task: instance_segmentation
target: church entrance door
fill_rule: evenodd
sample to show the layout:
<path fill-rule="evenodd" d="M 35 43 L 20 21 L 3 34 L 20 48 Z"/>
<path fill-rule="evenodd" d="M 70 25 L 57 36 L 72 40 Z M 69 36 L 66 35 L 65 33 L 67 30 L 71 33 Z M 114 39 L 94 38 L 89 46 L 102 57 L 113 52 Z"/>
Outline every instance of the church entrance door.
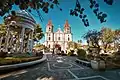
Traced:
<path fill-rule="evenodd" d="M 60 44 L 55 44 L 55 49 L 57 54 L 59 54 L 61 52 L 61 48 Z"/>

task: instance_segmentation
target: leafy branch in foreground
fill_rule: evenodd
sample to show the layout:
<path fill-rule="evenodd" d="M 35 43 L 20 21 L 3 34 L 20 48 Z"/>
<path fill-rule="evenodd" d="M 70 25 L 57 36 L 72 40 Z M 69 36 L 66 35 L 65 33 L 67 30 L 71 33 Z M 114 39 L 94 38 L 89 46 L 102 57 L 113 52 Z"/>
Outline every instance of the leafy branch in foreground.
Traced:
<path fill-rule="evenodd" d="M 9 13 L 10 9 L 11 11 L 14 4 L 18 6 L 20 9 L 21 10 L 26 10 L 30 13 L 33 14 L 32 11 L 35 10 L 37 12 L 38 16 L 39 17 L 42 22 L 43 20 L 43 18 L 41 14 L 40 15 L 40 11 L 42 11 L 46 13 L 50 12 L 49 11 L 49 9 L 54 9 L 55 5 L 61 12 L 62 10 L 59 6 L 60 3 L 59 2 L 61 1 L 57 0 L 0 0 L 0 16 L 3 16 L 7 13 Z M 88 27 L 89 26 L 89 22 L 87 18 L 87 16 L 88 15 L 84 14 L 85 9 L 83 6 L 82 8 L 79 0 L 76 0 L 75 8 L 70 10 L 70 15 L 78 17 L 79 15 L 79 17 L 82 21 L 84 25 L 84 26 Z M 106 19 L 105 19 L 107 16 L 107 14 L 103 12 L 99 11 L 99 7 L 100 7 L 96 0 L 89 0 L 90 4 L 90 8 L 94 11 L 93 12 L 96 16 L 98 20 L 100 20 L 101 23 L 106 22 Z M 105 3 L 109 5 L 112 5 L 114 1 L 115 0 L 104 0 Z"/>

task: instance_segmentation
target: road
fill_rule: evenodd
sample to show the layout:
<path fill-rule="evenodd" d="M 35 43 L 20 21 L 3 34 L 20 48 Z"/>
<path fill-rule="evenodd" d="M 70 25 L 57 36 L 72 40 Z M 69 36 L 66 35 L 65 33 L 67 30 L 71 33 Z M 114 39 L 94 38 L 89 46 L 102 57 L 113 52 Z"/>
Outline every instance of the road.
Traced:
<path fill-rule="evenodd" d="M 102 72 L 98 71 L 94 71 L 94 70 L 88 67 L 86 67 L 82 65 L 76 63 L 75 61 L 76 57 L 60 56 L 57 55 L 53 56 L 50 54 L 45 55 L 47 56 L 47 60 L 46 61 L 30 67 L 14 71 L 4 74 L 0 75 L 0 80 L 41 80 L 43 78 L 48 77 L 52 77 L 56 79 L 54 80 L 119 80 L 120 76 L 120 70 L 111 70 Z"/>

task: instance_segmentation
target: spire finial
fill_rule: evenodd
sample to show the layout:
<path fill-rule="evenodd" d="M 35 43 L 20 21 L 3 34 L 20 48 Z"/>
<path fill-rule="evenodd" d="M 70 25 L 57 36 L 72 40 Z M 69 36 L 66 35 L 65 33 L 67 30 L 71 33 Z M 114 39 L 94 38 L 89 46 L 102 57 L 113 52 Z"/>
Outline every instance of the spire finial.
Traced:
<path fill-rule="evenodd" d="M 52 23 L 51 18 L 48 22 L 47 26 L 52 26 Z"/>
<path fill-rule="evenodd" d="M 68 22 L 68 20 L 66 20 L 65 23 L 64 27 L 69 27 L 70 26 Z"/>

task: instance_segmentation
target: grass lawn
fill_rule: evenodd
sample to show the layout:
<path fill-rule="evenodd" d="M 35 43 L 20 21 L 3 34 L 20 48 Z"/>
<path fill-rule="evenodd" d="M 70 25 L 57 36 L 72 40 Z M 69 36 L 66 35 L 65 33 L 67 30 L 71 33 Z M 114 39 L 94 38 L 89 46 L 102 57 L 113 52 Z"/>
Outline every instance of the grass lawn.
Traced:
<path fill-rule="evenodd" d="M 0 58 L 0 66 L 3 65 L 15 64 L 20 63 L 32 61 L 37 60 L 42 58 L 42 56 L 40 57 L 25 57 L 27 58 L 23 57 L 24 58 L 20 57 L 21 58 L 17 57 L 18 58 L 10 57 Z"/>

